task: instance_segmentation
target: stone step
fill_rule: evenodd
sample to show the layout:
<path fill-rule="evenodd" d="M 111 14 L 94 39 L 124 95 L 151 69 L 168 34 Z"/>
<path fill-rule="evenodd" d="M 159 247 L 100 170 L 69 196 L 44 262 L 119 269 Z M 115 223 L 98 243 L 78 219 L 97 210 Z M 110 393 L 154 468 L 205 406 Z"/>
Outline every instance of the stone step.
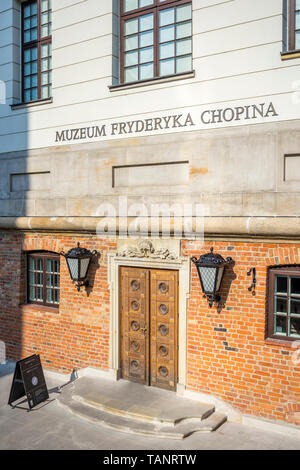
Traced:
<path fill-rule="evenodd" d="M 206 433 L 214 431 L 222 425 L 227 419 L 225 415 L 213 412 L 215 410 L 211 406 L 192 401 L 184 400 L 185 406 L 181 409 L 175 409 L 171 407 L 164 412 L 148 407 L 144 407 L 142 413 L 140 407 L 138 413 L 134 405 L 131 407 L 126 404 L 126 399 L 122 407 L 122 402 L 115 403 L 115 407 L 110 400 L 103 404 L 104 398 L 100 394 L 96 400 L 93 392 L 92 395 L 88 393 L 84 396 L 75 394 L 75 385 L 67 386 L 58 397 L 59 404 L 76 416 L 98 425 L 121 432 L 161 438 L 179 439 L 183 439 L 195 433 Z M 90 399 L 93 395 L 94 400 Z"/>
<path fill-rule="evenodd" d="M 90 394 L 85 397 L 77 395 L 72 395 L 72 399 L 83 404 L 117 416 L 133 419 L 137 421 L 147 422 L 159 425 L 175 426 L 183 421 L 192 420 L 202 421 L 212 415 L 215 410 L 213 406 L 204 404 L 203 403 L 189 404 L 185 402 L 184 408 L 169 408 L 164 411 L 157 407 L 144 407 L 136 405 L 128 406 L 127 402 L 118 401 L 114 400 L 107 403 L 102 403 L 95 395 L 92 399 Z"/>
<path fill-rule="evenodd" d="M 61 405 L 73 414 L 90 422 L 116 431 L 147 436 L 162 438 L 179 439 L 183 439 L 195 433 L 206 433 L 214 431 L 224 423 L 227 419 L 225 415 L 214 413 L 209 418 L 202 421 L 196 418 L 186 423 L 184 419 L 178 424 L 172 426 L 164 424 L 160 425 L 149 422 L 138 421 L 131 418 L 123 417 L 102 411 L 96 408 L 73 400 L 67 404 L 60 402 Z"/>

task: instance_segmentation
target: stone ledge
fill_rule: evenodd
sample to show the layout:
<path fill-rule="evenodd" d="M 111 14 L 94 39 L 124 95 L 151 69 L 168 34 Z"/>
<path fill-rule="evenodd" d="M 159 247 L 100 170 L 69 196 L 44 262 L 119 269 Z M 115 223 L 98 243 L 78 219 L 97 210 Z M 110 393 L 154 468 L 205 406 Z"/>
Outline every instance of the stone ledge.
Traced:
<path fill-rule="evenodd" d="M 281 217 L 204 217 L 204 232 L 205 236 L 217 236 L 221 235 L 230 236 L 237 236 L 251 238 L 265 237 L 269 239 L 279 238 L 286 239 L 294 238 L 300 241 L 300 217 L 296 216 Z M 116 233 L 108 231 L 98 235 L 110 237 L 108 236 L 118 235 L 119 232 L 125 232 L 130 224 L 131 227 L 136 219 L 135 217 L 123 218 L 119 217 L 116 222 L 112 218 L 86 217 L 0 217 L 0 230 L 55 232 L 79 232 L 96 233 L 98 224 L 104 227 L 104 222 L 109 227 L 116 227 Z M 181 237 L 189 239 L 203 236 L 203 233 L 192 232 L 190 237 L 189 235 Z M 170 233 L 172 237 L 174 234 L 174 226 L 178 230 L 174 217 L 171 221 Z M 160 232 L 162 232 L 162 219 L 157 220 Z M 194 217 L 193 224 L 194 231 L 196 227 L 196 220 Z M 148 232 L 140 233 L 140 236 L 148 236 Z"/>

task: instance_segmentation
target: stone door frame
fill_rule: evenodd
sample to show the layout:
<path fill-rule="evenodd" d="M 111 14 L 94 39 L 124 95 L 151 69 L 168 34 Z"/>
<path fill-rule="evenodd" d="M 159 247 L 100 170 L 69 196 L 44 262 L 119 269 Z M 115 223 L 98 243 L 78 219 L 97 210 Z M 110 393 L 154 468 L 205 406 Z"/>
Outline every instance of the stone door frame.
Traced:
<path fill-rule="evenodd" d="M 181 392 L 186 388 L 187 380 L 187 307 L 190 289 L 190 258 L 178 257 L 171 259 L 141 257 L 137 258 L 129 255 L 116 253 L 108 253 L 108 279 L 110 291 L 110 329 L 109 352 L 109 369 L 113 376 L 117 381 L 120 377 L 121 372 L 120 347 L 120 266 L 153 269 L 164 269 L 178 271 L 179 275 L 178 300 L 178 330 L 180 333 L 178 340 L 178 377 L 177 392 Z"/>

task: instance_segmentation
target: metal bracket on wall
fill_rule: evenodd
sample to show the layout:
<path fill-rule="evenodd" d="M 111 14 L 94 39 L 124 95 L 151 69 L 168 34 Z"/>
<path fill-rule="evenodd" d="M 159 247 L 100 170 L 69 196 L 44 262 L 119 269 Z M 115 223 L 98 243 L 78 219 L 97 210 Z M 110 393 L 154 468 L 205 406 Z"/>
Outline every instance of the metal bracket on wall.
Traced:
<path fill-rule="evenodd" d="M 252 272 L 252 283 L 250 287 L 248 289 L 250 293 L 252 290 L 252 295 L 255 296 L 256 294 L 256 285 L 257 281 L 256 276 L 256 268 L 252 268 L 247 272 L 247 276 L 250 276 Z"/>

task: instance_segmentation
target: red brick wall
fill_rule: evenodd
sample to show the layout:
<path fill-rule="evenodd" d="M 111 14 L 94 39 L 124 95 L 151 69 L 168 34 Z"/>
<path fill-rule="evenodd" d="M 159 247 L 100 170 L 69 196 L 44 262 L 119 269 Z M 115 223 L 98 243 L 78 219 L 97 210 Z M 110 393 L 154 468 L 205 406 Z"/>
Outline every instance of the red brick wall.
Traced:
<path fill-rule="evenodd" d="M 110 311 L 109 302 L 109 293 L 107 277 L 107 254 L 109 250 L 116 250 L 114 242 L 102 240 L 96 237 L 80 237 L 37 235 L 13 235 L 9 234 L 0 236 L 0 298 L 1 302 L 0 319 L 0 339 L 6 343 L 7 356 L 16 360 L 34 353 L 40 354 L 43 363 L 48 368 L 64 372 L 70 372 L 73 367 L 85 367 L 89 366 L 104 369 L 108 369 Z M 61 296 L 59 310 L 47 307 L 32 305 L 25 305 L 24 251 L 39 250 L 46 250 L 58 253 L 62 250 L 66 252 L 78 243 L 91 250 L 95 249 L 101 253 L 100 260 L 91 266 L 89 277 L 92 287 L 88 292 L 83 287 L 79 293 L 71 280 L 65 259 L 61 256 L 61 273 L 60 286 Z"/>
<path fill-rule="evenodd" d="M 289 343 L 266 340 L 266 301 L 267 267 L 282 264 L 300 264 L 300 244 L 278 244 L 238 242 L 226 242 L 206 243 L 204 248 L 198 241 L 182 241 L 182 256 L 193 257 L 208 252 L 211 246 L 224 257 L 231 256 L 236 264 L 231 268 L 227 269 L 223 284 L 222 300 L 226 302 L 223 307 L 209 309 L 207 301 L 203 297 L 195 267 L 192 265 L 191 290 L 188 308 L 188 388 L 219 397 L 245 413 L 289 422 L 300 425 L 300 365 L 293 364 L 292 355 L 295 351 Z M 114 240 L 103 240 L 94 236 L 79 236 L 34 234 L 0 234 L 0 339 L 6 343 L 7 356 L 16 360 L 34 353 L 40 354 L 44 366 L 62 372 L 70 372 L 73 367 L 85 367 L 89 366 L 108 369 L 110 311 L 107 272 L 107 252 L 117 250 Z M 88 295 L 83 287 L 79 293 L 71 281 L 65 260 L 61 257 L 61 298 L 59 311 L 53 309 L 24 304 L 25 300 L 25 261 L 24 251 L 36 250 L 67 251 L 79 242 L 85 247 L 102 253 L 97 265 L 93 265 L 89 278 L 93 286 Z M 247 276 L 247 272 L 252 266 L 257 268 L 257 284 L 255 297 L 248 291 L 252 278 Z"/>
<path fill-rule="evenodd" d="M 243 413 L 280 420 L 300 425 L 300 366 L 293 363 L 292 355 L 295 351 L 290 343 L 266 340 L 266 303 L 267 267 L 282 264 L 300 264 L 300 245 L 235 242 L 218 242 L 206 243 L 204 247 L 199 243 L 185 240 L 182 244 L 182 255 L 191 257 L 208 252 L 211 246 L 225 258 L 231 256 L 236 264 L 231 268 L 227 269 L 223 284 L 222 301 L 226 304 L 221 308 L 214 307 L 210 309 L 202 294 L 196 268 L 192 267 L 191 290 L 188 311 L 188 388 L 197 391 L 212 394 L 230 403 Z M 255 297 L 248 291 L 253 277 L 247 277 L 247 272 L 252 266 L 257 268 L 257 284 Z"/>

